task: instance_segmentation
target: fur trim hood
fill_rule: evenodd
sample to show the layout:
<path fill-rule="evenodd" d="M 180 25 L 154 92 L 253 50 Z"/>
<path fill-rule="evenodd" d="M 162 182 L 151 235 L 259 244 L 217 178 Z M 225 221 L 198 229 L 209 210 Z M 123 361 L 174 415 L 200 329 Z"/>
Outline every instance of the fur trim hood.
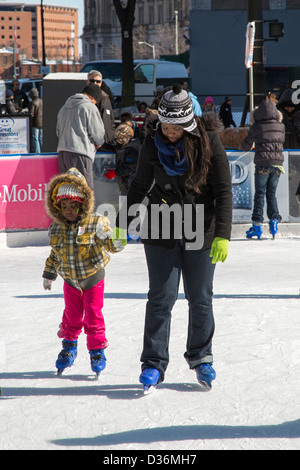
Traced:
<path fill-rule="evenodd" d="M 63 216 L 60 207 L 57 203 L 56 200 L 58 189 L 64 183 L 74 184 L 83 195 L 84 199 L 82 205 L 82 209 L 79 215 L 84 219 L 90 215 L 94 208 L 94 195 L 92 189 L 88 185 L 84 176 L 75 168 L 71 168 L 64 174 L 60 174 L 55 176 L 49 181 L 45 201 L 46 210 L 50 218 L 51 218 L 56 222 L 60 224 L 66 224 L 67 222 Z"/>
<path fill-rule="evenodd" d="M 275 120 L 281 123 L 283 118 L 282 114 L 271 101 L 270 101 L 265 100 L 261 102 L 259 106 L 254 109 L 250 114 L 250 121 L 253 125 L 254 122 L 258 122 L 270 120 Z"/>

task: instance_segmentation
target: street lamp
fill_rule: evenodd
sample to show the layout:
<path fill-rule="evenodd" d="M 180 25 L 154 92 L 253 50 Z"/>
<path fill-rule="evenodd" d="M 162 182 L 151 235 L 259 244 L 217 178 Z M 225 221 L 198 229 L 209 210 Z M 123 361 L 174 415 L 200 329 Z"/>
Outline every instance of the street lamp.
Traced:
<path fill-rule="evenodd" d="M 153 54 L 153 59 L 157 58 L 156 57 L 155 50 L 155 45 L 152 45 L 146 42 L 142 41 L 138 41 L 138 44 L 144 44 L 152 48 Z"/>
<path fill-rule="evenodd" d="M 178 43 L 178 11 L 176 10 L 174 11 L 175 21 L 175 53 L 177 56 L 179 52 Z"/>

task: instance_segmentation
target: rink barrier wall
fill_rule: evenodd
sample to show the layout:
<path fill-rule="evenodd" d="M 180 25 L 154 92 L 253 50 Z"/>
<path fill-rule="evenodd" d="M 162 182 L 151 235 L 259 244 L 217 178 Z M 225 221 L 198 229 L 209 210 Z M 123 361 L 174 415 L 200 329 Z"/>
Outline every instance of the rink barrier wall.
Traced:
<path fill-rule="evenodd" d="M 14 154 L 0 155 L 0 247 L 35 246 L 41 246 L 48 245 L 48 228 L 51 222 L 44 207 L 44 201 L 47 184 L 51 177 L 58 174 L 57 153 L 45 154 Z M 254 186 L 254 152 L 227 151 L 232 180 L 233 202 L 233 238 L 244 238 L 246 230 L 251 222 L 251 216 L 253 208 Z M 300 236 L 300 206 L 295 195 L 300 179 L 300 150 L 286 150 L 285 154 L 284 168 L 285 174 L 281 176 L 277 191 L 278 204 L 282 218 L 280 226 L 280 236 Z M 94 188 L 96 207 L 104 203 L 112 204 L 117 208 L 119 201 L 119 190 L 115 180 L 108 180 L 104 175 L 108 169 L 113 169 L 115 164 L 115 153 L 97 153 L 94 165 Z"/>

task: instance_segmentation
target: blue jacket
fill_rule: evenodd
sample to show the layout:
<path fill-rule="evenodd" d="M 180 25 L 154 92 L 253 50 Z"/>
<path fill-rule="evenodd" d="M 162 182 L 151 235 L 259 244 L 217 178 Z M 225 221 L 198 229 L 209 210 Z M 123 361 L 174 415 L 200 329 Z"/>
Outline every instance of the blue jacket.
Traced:
<path fill-rule="evenodd" d="M 202 116 L 202 112 L 200 104 L 197 99 L 197 98 L 193 93 L 189 91 L 189 95 L 192 101 L 193 106 L 193 110 L 194 114 L 200 117 Z"/>

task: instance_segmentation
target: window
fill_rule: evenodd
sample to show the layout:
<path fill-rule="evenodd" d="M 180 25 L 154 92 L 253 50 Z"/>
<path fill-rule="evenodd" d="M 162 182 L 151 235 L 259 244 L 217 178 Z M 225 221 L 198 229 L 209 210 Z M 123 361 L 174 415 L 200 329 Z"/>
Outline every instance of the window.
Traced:
<path fill-rule="evenodd" d="M 135 83 L 153 83 L 154 79 L 154 65 L 152 64 L 141 64 L 136 67 L 134 72 L 135 78 Z"/>
<path fill-rule="evenodd" d="M 153 6 L 149 6 L 149 24 L 154 24 L 154 8 Z"/>
<path fill-rule="evenodd" d="M 138 23 L 141 25 L 145 24 L 144 23 L 144 7 L 142 6 L 138 8 Z"/>
<path fill-rule="evenodd" d="M 163 5 L 158 5 L 158 21 L 162 23 L 163 23 Z"/>

